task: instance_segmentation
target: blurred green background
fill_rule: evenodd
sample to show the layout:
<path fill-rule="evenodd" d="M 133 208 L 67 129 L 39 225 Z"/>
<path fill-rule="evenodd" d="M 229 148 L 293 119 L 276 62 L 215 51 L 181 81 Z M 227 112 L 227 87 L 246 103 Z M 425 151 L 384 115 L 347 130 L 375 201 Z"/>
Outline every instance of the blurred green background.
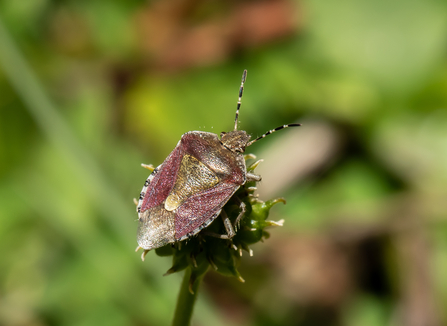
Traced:
<path fill-rule="evenodd" d="M 142 163 L 159 165 L 186 131 L 200 130 L 218 133 L 232 129 L 242 69 L 249 70 L 238 126 L 255 136 L 284 123 L 301 122 L 303 127 L 282 131 L 250 147 L 248 151 L 265 160 L 258 170 L 264 177 L 259 193 L 262 200 L 283 195 L 289 203 L 272 209 L 272 220 L 285 219 L 285 227 L 272 230 L 270 240 L 254 246 L 254 257 L 244 255 L 240 269 L 246 283 L 211 272 L 205 278 L 193 319 L 193 325 L 381 325 L 430 326 L 447 324 L 447 37 L 447 1 L 437 0 L 354 1 L 292 0 L 238 1 L 232 0 L 96 1 L 42 0 L 0 0 L 0 325 L 169 325 L 182 275 L 161 276 L 170 266 L 170 260 L 149 253 L 144 263 L 135 252 L 137 219 L 132 198 L 137 197 L 149 172 L 138 165 Z"/>

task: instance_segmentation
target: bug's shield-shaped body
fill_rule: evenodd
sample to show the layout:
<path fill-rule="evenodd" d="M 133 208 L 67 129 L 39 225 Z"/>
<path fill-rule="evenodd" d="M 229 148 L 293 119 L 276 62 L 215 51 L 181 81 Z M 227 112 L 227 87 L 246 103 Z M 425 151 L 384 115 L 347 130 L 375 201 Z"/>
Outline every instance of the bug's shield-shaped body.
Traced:
<path fill-rule="evenodd" d="M 183 135 L 176 147 L 166 159 L 148 178 L 140 196 L 137 208 L 139 217 L 138 243 L 141 248 L 148 250 L 188 238 L 207 226 L 220 214 L 222 208 L 239 187 L 246 182 L 246 170 L 245 161 L 242 154 L 228 149 L 222 144 L 217 135 L 206 132 L 192 131 Z"/>

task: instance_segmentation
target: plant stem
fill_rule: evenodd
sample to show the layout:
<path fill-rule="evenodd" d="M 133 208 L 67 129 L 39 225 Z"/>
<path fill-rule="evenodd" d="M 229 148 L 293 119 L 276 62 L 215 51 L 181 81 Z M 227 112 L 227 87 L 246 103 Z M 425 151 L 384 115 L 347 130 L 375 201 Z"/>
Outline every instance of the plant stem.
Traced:
<path fill-rule="evenodd" d="M 195 281 L 192 286 L 193 293 L 190 292 L 190 287 L 191 267 L 188 267 L 185 271 L 180 290 L 178 297 L 177 303 L 176 307 L 173 321 L 172 326 L 189 326 L 198 292 L 199 286 L 206 272 L 201 274 Z"/>

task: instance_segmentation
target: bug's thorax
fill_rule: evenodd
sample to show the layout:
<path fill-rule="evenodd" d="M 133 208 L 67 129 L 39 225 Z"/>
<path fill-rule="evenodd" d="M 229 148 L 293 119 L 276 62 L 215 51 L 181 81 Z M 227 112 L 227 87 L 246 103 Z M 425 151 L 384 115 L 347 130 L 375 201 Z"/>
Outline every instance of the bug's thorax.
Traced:
<path fill-rule="evenodd" d="M 223 146 L 234 152 L 238 152 L 241 153 L 245 152 L 245 148 L 251 137 L 251 136 L 246 133 L 245 131 L 241 130 L 236 130 L 234 131 L 226 132 L 222 132 L 221 134 L 221 138 L 220 140 Z"/>

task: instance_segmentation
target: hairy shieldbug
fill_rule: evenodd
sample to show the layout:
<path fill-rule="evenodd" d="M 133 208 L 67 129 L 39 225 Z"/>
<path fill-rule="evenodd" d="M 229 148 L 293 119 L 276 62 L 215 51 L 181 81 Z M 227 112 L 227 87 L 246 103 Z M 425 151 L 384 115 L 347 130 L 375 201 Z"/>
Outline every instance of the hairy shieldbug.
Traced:
<path fill-rule="evenodd" d="M 221 132 L 220 139 L 216 134 L 200 131 L 191 131 L 184 134 L 175 148 L 162 164 L 154 169 L 151 165 L 141 165 L 153 171 L 144 184 L 137 205 L 139 224 L 137 235 L 138 246 L 136 250 L 144 249 L 142 259 L 149 250 L 190 238 L 205 228 L 221 214 L 223 219 L 227 235 L 209 234 L 224 239 L 231 239 L 235 234 L 234 229 L 244 214 L 245 210 L 244 203 L 240 202 L 241 212 L 233 225 L 222 209 L 239 187 L 250 181 L 260 181 L 262 177 L 247 171 L 243 153 L 248 146 L 274 132 L 287 127 L 300 126 L 300 124 L 290 124 L 281 126 L 269 131 L 257 138 L 250 141 L 251 136 L 242 130 L 237 130 L 238 118 L 247 71 L 244 70 L 240 87 L 233 132 Z"/>

